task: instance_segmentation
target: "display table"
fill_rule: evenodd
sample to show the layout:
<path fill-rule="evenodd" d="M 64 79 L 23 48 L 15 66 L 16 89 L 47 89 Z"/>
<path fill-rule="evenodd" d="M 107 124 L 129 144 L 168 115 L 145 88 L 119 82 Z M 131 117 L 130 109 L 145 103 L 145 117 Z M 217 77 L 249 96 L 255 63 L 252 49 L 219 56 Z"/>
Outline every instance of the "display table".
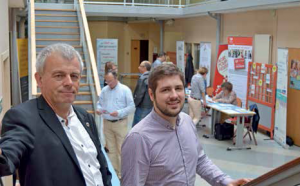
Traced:
<path fill-rule="evenodd" d="M 218 103 L 212 102 L 211 101 L 207 99 L 207 107 L 211 108 L 212 109 L 211 126 L 211 135 L 214 135 L 214 126 L 216 122 L 219 117 L 219 113 L 221 113 L 221 112 L 233 117 L 237 117 L 237 123 L 236 142 L 234 147 L 228 147 L 227 150 L 232 150 L 239 149 L 237 150 L 246 149 L 251 149 L 251 147 L 244 146 L 243 142 L 243 138 L 244 128 L 245 117 L 255 115 L 255 112 L 250 111 L 236 106 L 231 104 Z M 239 121 L 243 120 L 242 121 L 242 122 Z"/>

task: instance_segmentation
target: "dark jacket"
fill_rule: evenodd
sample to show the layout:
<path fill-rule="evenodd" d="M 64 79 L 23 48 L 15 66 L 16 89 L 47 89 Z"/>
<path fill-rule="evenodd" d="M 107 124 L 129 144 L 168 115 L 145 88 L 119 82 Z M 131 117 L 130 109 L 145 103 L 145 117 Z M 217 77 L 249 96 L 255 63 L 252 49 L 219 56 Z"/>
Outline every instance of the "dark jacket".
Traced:
<path fill-rule="evenodd" d="M 189 54 L 187 58 L 187 60 L 185 70 L 185 78 L 186 84 L 187 86 L 190 82 L 191 84 L 191 80 L 194 74 L 193 58 L 191 54 Z"/>
<path fill-rule="evenodd" d="M 141 75 L 138 81 L 133 95 L 135 104 L 136 107 L 145 108 L 152 108 L 153 106 L 153 104 L 148 93 L 148 83 L 149 71 L 148 71 Z"/>
<path fill-rule="evenodd" d="M 85 186 L 85 180 L 78 161 L 72 146 L 62 126 L 55 113 L 42 96 L 31 100 L 10 109 L 5 115 L 2 122 L 2 137 L 0 141 L 0 147 L 2 151 L 0 158 L 0 176 L 10 175 L 14 173 L 16 169 L 19 169 L 20 183 L 23 186 Z M 98 152 L 97 158 L 101 167 L 100 169 L 103 181 L 105 186 L 111 186 L 111 174 L 108 169 L 107 163 L 104 154 L 102 153 L 94 119 L 91 115 L 81 108 L 73 106 L 75 112 L 78 118 L 81 122 L 91 138 Z"/>

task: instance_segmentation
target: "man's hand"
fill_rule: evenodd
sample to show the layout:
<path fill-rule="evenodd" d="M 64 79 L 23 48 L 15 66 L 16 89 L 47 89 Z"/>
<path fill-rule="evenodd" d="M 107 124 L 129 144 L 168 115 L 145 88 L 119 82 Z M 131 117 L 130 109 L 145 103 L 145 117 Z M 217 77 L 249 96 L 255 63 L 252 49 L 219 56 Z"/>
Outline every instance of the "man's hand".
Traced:
<path fill-rule="evenodd" d="M 96 110 L 96 114 L 101 115 L 103 113 L 99 110 Z"/>
<path fill-rule="evenodd" d="M 0 147 L 0 155 L 2 155 L 2 149 Z"/>
<path fill-rule="evenodd" d="M 203 103 L 204 109 L 207 105 L 206 100 L 203 100 Z"/>
<path fill-rule="evenodd" d="M 113 111 L 115 112 L 110 113 L 110 116 L 117 117 L 118 116 L 118 112 L 117 111 Z"/>
<path fill-rule="evenodd" d="M 228 186 L 241 186 L 251 181 L 251 179 L 244 179 L 246 178 L 242 179 L 234 180 L 227 185 Z"/>

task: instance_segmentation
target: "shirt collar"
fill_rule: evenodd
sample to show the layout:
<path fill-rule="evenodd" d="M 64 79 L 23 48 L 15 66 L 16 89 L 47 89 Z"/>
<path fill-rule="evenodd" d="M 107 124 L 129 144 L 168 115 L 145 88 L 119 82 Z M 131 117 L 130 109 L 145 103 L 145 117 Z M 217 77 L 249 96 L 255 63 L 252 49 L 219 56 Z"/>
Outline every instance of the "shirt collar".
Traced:
<path fill-rule="evenodd" d="M 153 108 L 150 114 L 151 114 L 152 118 L 158 123 L 170 130 L 174 130 L 173 125 L 168 121 L 157 114 L 154 108 Z M 175 128 L 181 125 L 181 120 L 180 113 L 177 118 Z"/>
<path fill-rule="evenodd" d="M 70 121 L 70 120 L 74 115 L 75 117 L 75 113 L 73 108 L 71 105 L 69 112 L 68 117 L 67 115 L 67 120 Z M 56 115 L 57 117 L 60 122 L 65 125 L 66 122 L 64 118 L 60 117 L 57 113 Z"/>

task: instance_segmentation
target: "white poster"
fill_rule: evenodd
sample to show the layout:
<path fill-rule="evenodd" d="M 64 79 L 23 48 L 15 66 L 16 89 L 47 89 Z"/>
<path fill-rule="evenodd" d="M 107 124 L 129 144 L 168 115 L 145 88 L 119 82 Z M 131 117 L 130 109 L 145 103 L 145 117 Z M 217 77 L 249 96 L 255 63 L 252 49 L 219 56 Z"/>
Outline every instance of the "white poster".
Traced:
<path fill-rule="evenodd" d="M 288 49 L 281 49 L 279 48 L 277 53 L 278 57 L 277 66 L 278 66 L 277 75 L 276 103 L 275 116 L 275 122 L 274 137 L 275 141 L 276 141 L 285 148 L 287 148 L 286 141 L 286 136 L 287 114 L 287 99 L 288 77 Z"/>
<path fill-rule="evenodd" d="M 110 61 L 111 62 L 116 63 L 114 64 L 118 65 L 118 39 L 97 39 L 97 62 L 98 72 L 100 80 L 100 84 L 103 85 L 104 83 L 104 77 L 105 63 Z"/>
<path fill-rule="evenodd" d="M 211 63 L 211 43 L 205 42 L 201 42 L 200 45 L 200 60 L 199 67 L 206 67 L 208 69 L 208 73 L 206 77 L 207 85 L 208 88 L 210 85 L 210 79 Z"/>
<path fill-rule="evenodd" d="M 243 109 L 246 105 L 247 87 L 248 63 L 252 61 L 252 38 L 250 37 L 228 37 L 228 81 L 232 83 L 233 85 L 233 89 L 236 93 L 238 98 L 242 100 Z"/>
<path fill-rule="evenodd" d="M 185 52 L 184 47 L 184 41 L 177 41 L 176 44 L 176 56 L 177 66 L 183 73 L 184 75 L 185 73 L 185 61 L 184 50 Z"/>

